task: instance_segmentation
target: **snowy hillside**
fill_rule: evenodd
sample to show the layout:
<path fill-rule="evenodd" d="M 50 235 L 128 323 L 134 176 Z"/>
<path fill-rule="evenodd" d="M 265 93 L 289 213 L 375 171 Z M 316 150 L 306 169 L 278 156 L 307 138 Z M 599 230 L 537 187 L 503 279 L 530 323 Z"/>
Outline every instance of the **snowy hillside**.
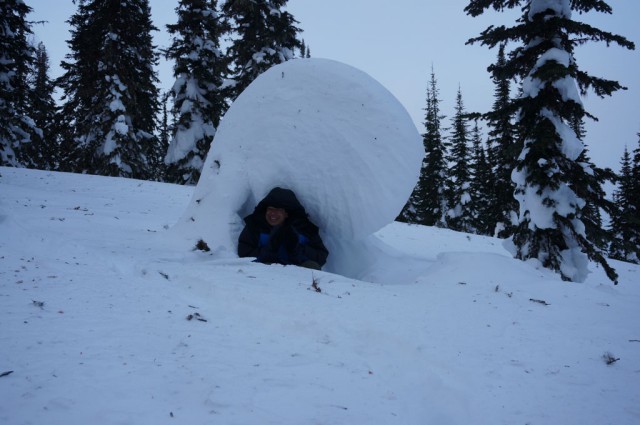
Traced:
<path fill-rule="evenodd" d="M 209 253 L 176 249 L 166 237 L 168 228 L 179 219 L 191 197 L 193 188 L 132 180 L 7 168 L 0 168 L 0 424 L 331 424 L 605 424 L 628 425 L 640 423 L 640 266 L 611 261 L 620 274 L 620 284 L 614 287 L 597 267 L 583 284 L 561 282 L 556 274 L 510 258 L 500 240 L 435 229 L 393 223 L 375 235 L 399 253 L 371 266 L 372 283 L 299 268 L 256 264 L 246 259 L 217 259 Z"/>

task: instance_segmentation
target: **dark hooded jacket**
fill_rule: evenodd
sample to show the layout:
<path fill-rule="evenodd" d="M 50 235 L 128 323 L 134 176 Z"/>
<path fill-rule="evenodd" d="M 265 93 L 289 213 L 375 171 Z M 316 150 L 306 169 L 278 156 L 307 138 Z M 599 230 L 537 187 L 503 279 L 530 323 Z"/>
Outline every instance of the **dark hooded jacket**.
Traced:
<path fill-rule="evenodd" d="M 239 237 L 238 252 L 239 257 L 256 257 L 256 261 L 267 263 L 272 263 L 300 265 L 311 260 L 321 266 L 325 264 L 328 252 L 319 235 L 318 227 L 309 221 L 306 211 L 298 200 L 293 191 L 276 187 L 256 206 L 254 212 L 244 219 L 246 225 Z M 267 207 L 284 208 L 289 216 L 281 226 L 273 227 L 267 223 L 265 216 Z"/>

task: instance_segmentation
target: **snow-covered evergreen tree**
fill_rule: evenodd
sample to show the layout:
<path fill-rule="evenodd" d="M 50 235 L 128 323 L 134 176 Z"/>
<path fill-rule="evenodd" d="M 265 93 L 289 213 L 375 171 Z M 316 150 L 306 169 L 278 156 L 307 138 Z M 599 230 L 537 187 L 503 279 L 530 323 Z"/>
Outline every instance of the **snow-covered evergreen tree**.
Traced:
<path fill-rule="evenodd" d="M 615 215 L 615 206 L 613 202 L 609 200 L 604 189 L 605 183 L 614 183 L 617 178 L 615 173 L 609 168 L 602 169 L 594 164 L 591 159 L 588 152 L 588 148 L 585 146 L 577 161 L 581 164 L 583 168 L 587 171 L 585 177 L 587 180 L 578 185 L 572 186 L 579 197 L 585 200 L 585 205 L 582 211 L 582 220 L 585 226 L 585 231 L 588 240 L 592 241 L 600 250 L 607 250 L 612 240 L 612 233 L 603 225 L 602 214 L 602 210 L 609 216 Z M 576 117 L 568 123 L 580 141 L 584 141 L 586 137 L 586 133 L 584 121 L 581 117 Z"/>
<path fill-rule="evenodd" d="M 35 49 L 35 59 L 29 80 L 30 88 L 28 103 L 30 113 L 36 126 L 42 131 L 34 135 L 32 143 L 25 145 L 24 150 L 29 158 L 31 165 L 36 168 L 46 170 L 56 170 L 59 162 L 59 150 L 56 119 L 57 107 L 53 96 L 55 87 L 49 76 L 49 56 L 42 41 Z"/>
<path fill-rule="evenodd" d="M 165 160 L 167 167 L 167 181 L 183 184 L 196 184 L 219 122 L 227 107 L 226 97 L 229 93 L 225 86 L 225 79 L 229 73 L 227 59 L 220 50 L 220 39 L 227 31 L 226 25 L 218 14 L 216 0 L 181 0 L 177 8 L 178 23 L 166 26 L 173 38 L 171 46 L 166 52 L 167 58 L 175 60 L 174 75 L 176 80 L 171 93 L 173 98 L 177 120 Z"/>
<path fill-rule="evenodd" d="M 164 162 L 164 159 L 169 148 L 171 136 L 173 132 L 172 127 L 169 123 L 169 112 L 168 105 L 170 94 L 170 92 L 167 92 L 162 95 L 161 102 L 161 117 L 159 125 L 159 130 L 157 152 L 154 156 L 155 163 L 153 167 L 157 174 L 155 180 L 162 181 L 166 181 L 166 166 Z"/>
<path fill-rule="evenodd" d="M 422 137 L 425 150 L 425 154 L 418 182 L 412 194 L 399 219 L 401 221 L 426 225 L 444 227 L 446 223 L 446 213 L 448 209 L 448 202 L 446 194 L 447 168 L 446 158 L 447 154 L 447 148 L 442 136 L 442 129 L 441 122 L 445 118 L 440 112 L 439 91 L 435 74 L 432 66 L 429 83 L 427 89 L 425 116 L 425 132 Z"/>
<path fill-rule="evenodd" d="M 613 236 L 609 250 L 609 255 L 613 258 L 624 261 L 640 262 L 640 209 L 638 209 L 637 198 L 634 203 L 634 190 L 640 183 L 636 180 L 637 174 L 634 175 L 634 166 L 631 157 L 626 146 L 621 161 L 621 167 L 618 179 L 618 184 L 614 194 L 615 212 L 611 216 L 611 229 Z"/>
<path fill-rule="evenodd" d="M 490 27 L 469 43 L 480 42 L 491 47 L 510 42 L 520 43 L 510 54 L 503 71 L 510 79 L 522 79 L 522 95 L 516 102 L 519 112 L 518 125 L 524 145 L 511 177 L 516 184 L 516 197 L 519 203 L 519 222 L 513 237 L 515 256 L 523 260 L 536 259 L 544 266 L 558 271 L 564 280 L 583 281 L 588 273 L 588 260 L 592 259 L 602 265 L 611 280 L 616 281 L 617 275 L 607 262 L 600 249 L 587 239 L 582 210 L 587 202 L 578 195 L 588 192 L 585 186 L 589 170 L 578 161 L 584 146 L 570 125 L 576 118 L 581 119 L 586 115 L 580 98 L 590 87 L 599 96 L 609 95 L 622 87 L 616 82 L 593 77 L 579 69 L 573 55 L 575 46 L 590 41 L 604 41 L 632 49 L 634 45 L 623 37 L 604 32 L 586 24 L 572 20 L 572 12 L 585 13 L 591 11 L 611 13 L 611 8 L 602 0 L 569 1 L 565 0 L 471 0 L 465 11 L 472 16 L 480 15 L 488 8 L 500 10 L 522 6 L 522 15 L 516 27 Z"/>
<path fill-rule="evenodd" d="M 636 149 L 634 149 L 634 153 L 632 169 L 632 178 L 631 195 L 630 197 L 635 209 L 635 210 L 639 212 L 635 217 L 640 217 L 640 133 L 638 133 L 638 145 Z M 637 241 L 639 247 L 640 245 L 640 237 Z"/>
<path fill-rule="evenodd" d="M 451 133 L 448 141 L 450 146 L 448 161 L 449 165 L 447 189 L 450 208 L 447 214 L 447 221 L 448 227 L 454 230 L 472 233 L 474 232 L 472 221 L 470 184 L 471 180 L 469 165 L 470 157 L 469 146 L 470 138 L 468 126 L 468 119 L 464 105 L 461 88 L 459 88 L 456 96 L 455 111 L 451 121 Z"/>
<path fill-rule="evenodd" d="M 517 217 L 518 205 L 514 195 L 515 186 L 511 179 L 511 174 L 521 149 L 519 145 L 514 122 L 515 111 L 511 101 L 511 79 L 503 72 L 506 62 L 505 45 L 501 43 L 496 63 L 489 67 L 495 87 L 494 101 L 492 110 L 483 116 L 487 120 L 488 132 L 488 151 L 487 156 L 491 158 L 494 178 L 493 190 L 495 199 L 491 213 L 496 224 L 493 234 L 499 237 L 506 237 L 513 232 L 513 225 Z"/>
<path fill-rule="evenodd" d="M 302 44 L 297 37 L 301 30 L 296 26 L 297 22 L 291 13 L 283 10 L 289 0 L 225 0 L 222 6 L 223 13 L 232 24 L 232 29 L 235 33 L 228 54 L 233 61 L 233 78 L 235 82 L 233 98 L 237 97 L 256 77 L 274 65 L 282 63 L 295 57 L 295 52 L 301 48 Z"/>
<path fill-rule="evenodd" d="M 151 168 L 150 157 L 156 149 L 157 139 L 154 135 L 159 104 L 157 84 L 158 80 L 153 68 L 157 61 L 157 55 L 152 42 L 151 31 L 156 29 L 151 22 L 151 14 L 148 0 L 79 0 L 77 12 L 71 17 L 72 35 L 68 42 L 71 53 L 67 55 L 68 62 L 61 63 L 66 73 L 57 81 L 64 91 L 63 116 L 71 120 L 70 131 L 66 132 L 63 146 L 68 168 L 74 171 L 105 175 L 149 179 L 153 178 L 154 172 Z"/>
<path fill-rule="evenodd" d="M 496 224 L 496 216 L 494 213 L 496 204 L 495 193 L 495 179 L 483 145 L 481 132 L 476 119 L 471 134 L 472 148 L 470 157 L 471 161 L 470 173 L 471 171 L 470 193 L 471 199 L 469 208 L 472 215 L 471 221 L 472 227 L 477 234 L 488 235 L 493 235 Z"/>
<path fill-rule="evenodd" d="M 603 226 L 602 211 L 611 217 L 615 212 L 615 203 L 608 199 L 604 186 L 608 182 L 614 183 L 617 175 L 609 168 L 601 168 L 595 165 L 590 158 L 587 147 L 585 148 L 578 158 L 578 162 L 586 171 L 585 179 L 578 184 L 571 185 L 572 188 L 580 198 L 585 200 L 585 205 L 582 210 L 582 220 L 585 226 L 585 231 L 588 240 L 601 250 L 606 251 L 612 239 L 612 235 L 607 228 Z"/>
<path fill-rule="evenodd" d="M 30 26 L 26 20 L 26 16 L 32 9 L 21 0 L 1 0 L 0 5 L 0 165 L 7 166 L 33 166 L 28 156 L 23 152 L 25 145 L 32 142 L 33 136 L 41 133 L 30 116 L 28 109 L 28 100 L 29 88 L 27 80 L 30 65 L 33 61 L 33 47 L 27 42 L 27 37 L 31 32 Z"/>

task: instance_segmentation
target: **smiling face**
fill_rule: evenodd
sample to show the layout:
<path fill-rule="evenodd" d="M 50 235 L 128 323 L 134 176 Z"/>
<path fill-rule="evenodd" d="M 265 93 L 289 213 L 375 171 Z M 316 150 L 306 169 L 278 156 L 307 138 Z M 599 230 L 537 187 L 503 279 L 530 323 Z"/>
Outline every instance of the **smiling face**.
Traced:
<path fill-rule="evenodd" d="M 268 224 L 272 226 L 277 226 L 282 224 L 287 219 L 288 215 L 285 209 L 281 208 L 271 207 L 267 207 L 265 217 Z"/>

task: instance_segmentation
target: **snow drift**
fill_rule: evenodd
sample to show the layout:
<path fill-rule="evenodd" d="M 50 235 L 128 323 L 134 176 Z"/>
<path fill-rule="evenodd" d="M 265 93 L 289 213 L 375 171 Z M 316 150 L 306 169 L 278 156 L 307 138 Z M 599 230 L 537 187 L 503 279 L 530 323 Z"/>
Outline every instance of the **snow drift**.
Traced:
<path fill-rule="evenodd" d="M 178 220 L 190 200 L 194 187 L 118 178 L 0 167 L 0 424 L 201 425 L 259 424 L 404 425 L 606 424 L 633 425 L 640 423 L 640 309 L 640 266 L 615 261 L 621 282 L 614 287 L 597 266 L 582 284 L 562 282 L 556 273 L 512 258 L 498 239 L 431 227 L 393 223 L 374 234 L 402 254 L 387 270 L 398 279 L 393 285 L 373 284 L 297 267 L 267 266 L 244 259 L 212 259 L 209 253 L 177 251 L 174 246 L 158 246 L 151 236 Z M 400 276 L 415 264 L 406 260 L 418 252 L 426 269 L 416 279 L 406 280 Z M 322 290 L 319 294 L 311 287 L 313 276 Z"/>
<path fill-rule="evenodd" d="M 242 220 L 273 187 L 280 186 L 294 191 L 316 225 L 331 252 L 326 270 L 352 276 L 360 274 L 371 260 L 373 247 L 367 242 L 372 234 L 393 221 L 405 204 L 417 180 L 423 155 L 421 138 L 408 113 L 394 96 L 370 76 L 348 65 L 325 59 L 297 59 L 275 66 L 257 78 L 235 101 L 223 119 L 214 140 L 192 200 L 174 229 L 192 246 L 201 238 L 220 256 L 235 256 L 238 235 L 243 225 Z"/>

